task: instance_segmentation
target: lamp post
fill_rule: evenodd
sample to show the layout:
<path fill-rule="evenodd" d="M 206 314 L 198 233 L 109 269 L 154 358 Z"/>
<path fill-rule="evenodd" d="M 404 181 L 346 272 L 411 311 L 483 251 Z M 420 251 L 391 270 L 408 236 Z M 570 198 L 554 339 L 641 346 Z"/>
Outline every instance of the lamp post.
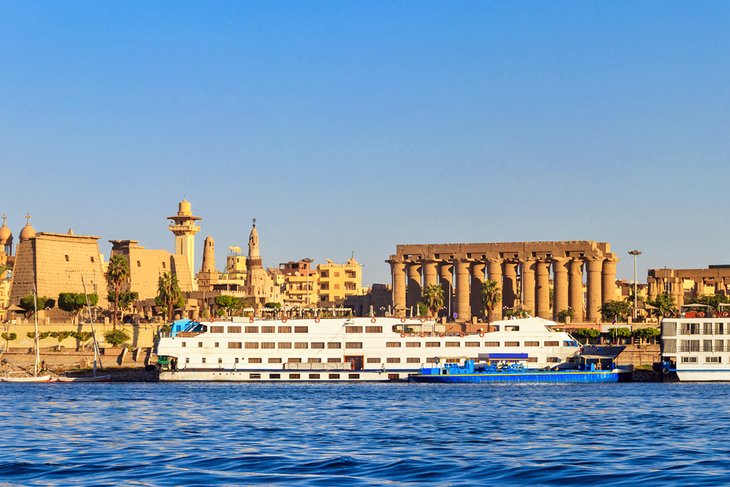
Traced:
<path fill-rule="evenodd" d="M 637 306 L 638 302 L 637 285 L 637 257 L 643 253 L 638 250 L 632 250 L 627 253 L 633 256 L 634 260 L 634 299 L 633 318 L 634 322 L 637 317 Z"/>

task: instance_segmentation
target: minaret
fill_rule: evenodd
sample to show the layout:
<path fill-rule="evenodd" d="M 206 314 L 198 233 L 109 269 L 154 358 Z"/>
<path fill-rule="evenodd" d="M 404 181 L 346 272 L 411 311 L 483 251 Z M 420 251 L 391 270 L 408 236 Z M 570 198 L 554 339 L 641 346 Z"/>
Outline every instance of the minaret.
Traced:
<path fill-rule="evenodd" d="M 12 255 L 12 232 L 7 226 L 6 222 L 7 217 L 4 213 L 2 216 L 2 225 L 0 228 L 0 254 L 4 253 L 7 257 Z M 4 262 L 0 262 L 0 264 L 4 264 Z"/>
<path fill-rule="evenodd" d="M 259 239 L 258 232 L 256 228 L 256 220 L 253 218 L 253 227 L 250 233 L 249 240 L 249 249 L 247 261 L 246 287 L 246 293 L 250 296 L 254 297 L 256 307 L 264 302 L 259 303 L 260 299 L 265 297 L 266 280 L 267 274 L 263 268 L 259 248 Z"/>
<path fill-rule="evenodd" d="M 207 236 L 204 242 L 204 249 L 202 265 L 201 272 L 206 273 L 211 273 L 215 272 L 215 245 L 214 240 L 211 236 Z"/>
<path fill-rule="evenodd" d="M 253 222 L 253 226 L 249 238 L 248 269 L 250 269 L 254 266 L 261 267 L 262 264 L 260 255 L 259 244 L 259 239 L 258 232 L 256 228 L 256 220 L 254 217 Z"/>
<path fill-rule="evenodd" d="M 202 218 L 192 215 L 191 204 L 185 199 L 179 203 L 179 209 L 177 215 L 166 217 L 173 222 L 169 224 L 169 229 L 175 236 L 175 254 L 181 254 L 187 258 L 191 280 L 194 285 L 194 265 L 195 235 L 200 231 L 200 227 L 194 223 Z"/>

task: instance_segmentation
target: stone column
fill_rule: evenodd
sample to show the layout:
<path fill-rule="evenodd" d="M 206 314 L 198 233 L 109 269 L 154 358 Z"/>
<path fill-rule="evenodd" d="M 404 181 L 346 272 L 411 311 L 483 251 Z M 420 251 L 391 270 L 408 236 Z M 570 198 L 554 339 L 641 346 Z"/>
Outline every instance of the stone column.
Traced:
<path fill-rule="evenodd" d="M 573 312 L 573 322 L 584 322 L 583 287 L 583 280 L 582 275 L 583 261 L 579 258 L 573 258 L 569 264 L 569 305 Z"/>
<path fill-rule="evenodd" d="M 438 261 L 431 259 L 424 259 L 422 262 L 422 268 L 424 279 L 424 287 L 430 286 L 438 283 L 438 274 L 437 267 Z"/>
<path fill-rule="evenodd" d="M 602 272 L 602 304 L 616 299 L 615 280 L 616 282 L 616 264 L 618 259 L 613 256 L 610 256 L 603 261 Z"/>
<path fill-rule="evenodd" d="M 527 258 L 521 261 L 522 279 L 522 309 L 528 312 L 532 316 L 536 316 L 535 299 L 535 273 L 536 259 L 531 258 Z"/>
<path fill-rule="evenodd" d="M 484 318 L 484 310 L 482 296 L 482 289 L 485 279 L 485 268 L 486 266 L 484 262 L 474 262 L 471 266 L 471 314 L 480 318 Z"/>
<path fill-rule="evenodd" d="M 536 263 L 536 313 L 539 318 L 550 319 L 549 274 L 549 270 L 550 262 L 547 260 L 541 260 Z"/>
<path fill-rule="evenodd" d="M 403 316 L 406 305 L 406 284 L 405 263 L 401 261 L 392 260 L 388 262 L 391 264 L 393 289 L 393 303 L 395 310 L 395 316 Z"/>
<path fill-rule="evenodd" d="M 417 309 L 418 303 L 421 299 L 422 295 L 421 288 L 421 276 L 420 272 L 421 266 L 420 262 L 408 262 L 407 267 L 407 296 L 406 305 L 408 308 L 413 310 L 414 316 L 417 314 Z"/>
<path fill-rule="evenodd" d="M 566 265 L 570 259 L 563 257 L 555 257 L 552 259 L 553 265 L 554 298 L 553 311 L 553 319 L 557 321 L 558 313 L 565 310 L 569 307 L 569 295 L 568 272 Z"/>
<path fill-rule="evenodd" d="M 680 277 L 672 278 L 673 290 L 673 294 L 674 300 L 678 309 L 684 304 L 684 294 L 683 279 Z"/>
<path fill-rule="evenodd" d="M 464 259 L 458 259 L 455 261 L 456 271 L 456 311 L 459 321 L 468 321 L 471 319 L 470 300 L 470 279 L 469 272 L 470 262 Z"/>
<path fill-rule="evenodd" d="M 488 278 L 497 282 L 501 293 L 503 286 L 502 259 L 496 258 L 487 258 L 487 264 Z M 502 310 L 502 300 L 499 300 L 492 311 L 492 320 L 495 321 L 501 320 L 503 315 Z"/>
<path fill-rule="evenodd" d="M 517 263 L 513 261 L 504 261 L 503 282 L 503 298 L 502 302 L 504 307 L 513 308 L 515 305 L 517 284 L 516 282 L 517 274 L 516 269 Z"/>
<path fill-rule="evenodd" d="M 655 300 L 658 294 L 657 287 L 657 282 L 655 278 L 651 277 L 647 277 L 648 291 L 648 299 L 653 301 L 654 300 Z"/>
<path fill-rule="evenodd" d="M 451 304 L 453 284 L 452 270 L 453 266 L 451 262 L 441 262 L 439 266 L 439 271 L 440 283 L 443 289 L 444 307 L 453 314 L 453 308 Z"/>
<path fill-rule="evenodd" d="M 586 259 L 587 277 L 587 291 L 586 314 L 586 321 L 594 323 L 600 320 L 600 314 L 599 309 L 601 306 L 601 276 L 604 257 L 590 257 Z"/>

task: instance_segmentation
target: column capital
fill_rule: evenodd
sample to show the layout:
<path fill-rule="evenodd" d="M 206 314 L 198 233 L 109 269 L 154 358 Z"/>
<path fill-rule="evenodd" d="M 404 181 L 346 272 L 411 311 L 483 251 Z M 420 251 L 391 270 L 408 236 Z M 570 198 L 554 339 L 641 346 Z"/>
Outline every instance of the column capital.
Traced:
<path fill-rule="evenodd" d="M 557 257 L 552 257 L 551 259 L 552 263 L 556 264 L 557 266 L 562 265 L 564 265 L 572 260 L 568 257 L 559 256 Z"/>
<path fill-rule="evenodd" d="M 502 264 L 504 261 L 504 259 L 497 257 L 488 257 L 486 260 L 486 262 L 493 264 Z"/>

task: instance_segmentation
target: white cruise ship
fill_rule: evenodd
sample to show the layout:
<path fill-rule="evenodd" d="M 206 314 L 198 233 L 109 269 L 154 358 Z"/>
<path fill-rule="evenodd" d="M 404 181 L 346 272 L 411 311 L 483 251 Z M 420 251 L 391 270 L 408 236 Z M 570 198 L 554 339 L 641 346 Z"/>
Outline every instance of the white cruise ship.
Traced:
<path fill-rule="evenodd" d="M 387 318 L 343 318 L 262 320 L 242 317 L 219 321 L 201 321 L 180 320 L 174 323 L 168 336 L 160 337 L 157 352 L 162 369 L 160 375 L 161 381 L 381 381 L 406 380 L 410 374 L 416 374 L 422 366 L 443 362 L 458 362 L 468 359 L 521 359 L 531 368 L 547 368 L 571 361 L 579 354 L 580 344 L 567 333 L 553 330 L 554 322 L 538 318 L 492 322 L 493 331 L 469 334 L 444 332 L 444 325 L 417 319 Z"/>
<path fill-rule="evenodd" d="M 666 376 L 674 371 L 680 381 L 730 381 L 730 319 L 726 311 L 714 312 L 708 307 L 697 305 L 690 305 L 682 308 L 681 318 L 663 318 L 661 326 L 661 352 L 663 372 Z"/>

